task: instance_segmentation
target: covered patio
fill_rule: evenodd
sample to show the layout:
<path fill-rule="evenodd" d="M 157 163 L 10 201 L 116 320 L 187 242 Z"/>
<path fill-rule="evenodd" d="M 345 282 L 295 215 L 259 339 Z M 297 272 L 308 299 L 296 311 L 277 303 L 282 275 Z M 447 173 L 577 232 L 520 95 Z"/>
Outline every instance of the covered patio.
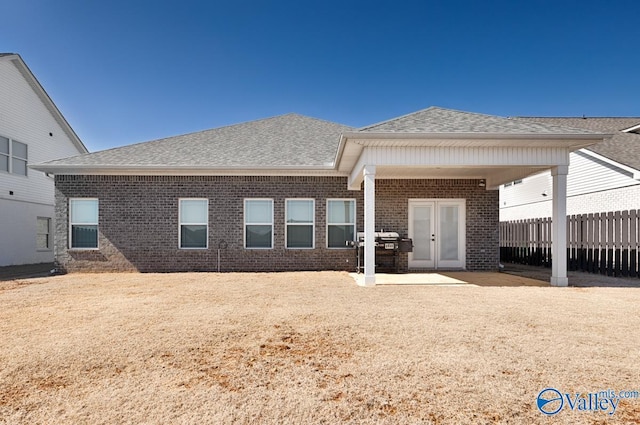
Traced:
<path fill-rule="evenodd" d="M 543 281 L 526 277 L 494 272 L 469 272 L 465 271 L 453 272 L 447 272 L 419 273 L 404 273 L 398 274 L 380 273 L 376 273 L 376 285 L 409 285 L 432 286 L 471 287 L 484 286 L 509 287 L 532 286 L 530 287 L 549 286 Z M 364 274 L 351 273 L 350 275 L 358 285 L 364 286 Z"/>
<path fill-rule="evenodd" d="M 609 135 L 571 128 L 518 121 L 505 118 L 434 108 L 342 134 L 337 164 L 338 170 L 349 175 L 348 186 L 350 190 L 364 190 L 364 277 L 357 282 L 364 287 L 378 284 L 375 271 L 376 258 L 374 233 L 379 229 L 376 223 L 376 179 L 458 179 L 477 180 L 484 191 L 497 190 L 500 185 L 546 170 L 551 170 L 553 183 L 552 242 L 553 265 L 550 283 L 555 286 L 567 286 L 566 249 L 566 195 L 569 152 L 600 142 Z M 433 259 L 415 260 L 416 267 L 439 269 L 467 269 L 465 258 L 467 240 L 454 231 L 447 231 L 443 224 L 431 223 L 437 221 L 444 224 L 445 218 L 438 218 L 438 207 L 444 216 L 453 214 L 455 223 L 464 220 L 464 199 L 451 199 L 441 205 L 447 198 L 429 199 L 414 198 L 408 200 L 415 203 L 415 208 L 409 207 L 409 215 L 421 213 L 432 214 L 421 221 L 429 223 L 430 240 L 421 236 L 420 247 L 414 240 L 414 248 Z M 445 250 L 449 253 L 447 258 L 438 258 Z M 446 239 L 447 232 L 456 236 Z M 497 201 L 492 208 L 499 209 Z M 419 219 L 414 218 L 417 228 Z"/>

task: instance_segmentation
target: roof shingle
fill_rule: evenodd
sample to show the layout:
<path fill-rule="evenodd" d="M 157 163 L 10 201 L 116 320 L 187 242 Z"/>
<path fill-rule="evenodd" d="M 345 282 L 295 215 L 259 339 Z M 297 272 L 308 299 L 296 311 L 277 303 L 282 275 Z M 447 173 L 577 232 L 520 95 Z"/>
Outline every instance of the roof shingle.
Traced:
<path fill-rule="evenodd" d="M 359 129 L 360 132 L 419 133 L 489 133 L 512 134 L 573 134 L 596 133 L 595 131 L 584 130 L 547 123 L 528 122 L 495 116 L 454 110 L 437 107 L 431 107 L 423 110 Z"/>
<path fill-rule="evenodd" d="M 336 157 L 340 134 L 353 129 L 350 127 L 296 114 L 288 114 L 270 118 L 141 143 L 116 148 L 46 163 L 47 165 L 121 167 L 206 167 L 219 168 L 236 167 L 241 168 L 326 166 L 332 164 Z"/>
<path fill-rule="evenodd" d="M 567 126 L 594 131 L 608 133 L 612 133 L 613 137 L 586 148 L 591 151 L 610 159 L 633 168 L 640 170 L 640 134 L 630 133 L 626 133 L 621 131 L 640 124 L 640 117 L 585 117 L 518 117 L 516 120 L 555 125 Z"/>

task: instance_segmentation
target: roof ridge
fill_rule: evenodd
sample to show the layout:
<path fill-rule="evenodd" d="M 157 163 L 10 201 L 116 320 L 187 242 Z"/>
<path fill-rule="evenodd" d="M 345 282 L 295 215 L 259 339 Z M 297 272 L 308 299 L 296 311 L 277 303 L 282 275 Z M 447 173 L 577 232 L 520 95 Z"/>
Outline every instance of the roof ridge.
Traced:
<path fill-rule="evenodd" d="M 465 111 L 457 109 L 441 107 L 439 106 L 433 105 L 426 108 L 386 120 L 358 128 L 357 131 L 363 131 L 378 126 L 388 123 L 396 121 L 415 115 L 431 110 L 449 111 L 462 114 L 480 116 L 507 120 L 511 118 L 497 115 L 493 115 L 489 114 Z"/>
<path fill-rule="evenodd" d="M 239 123 L 229 124 L 211 128 L 173 135 L 156 139 L 147 140 L 136 142 L 121 146 L 114 147 L 98 151 L 99 152 L 106 152 L 114 149 L 118 149 L 127 146 L 133 146 L 148 143 L 159 142 L 178 137 L 191 136 L 208 132 L 222 130 L 253 123 L 258 123 L 279 118 L 290 116 L 296 116 L 336 125 L 343 125 L 346 127 L 351 127 L 342 124 L 307 116 L 300 114 L 292 112 L 288 113 L 252 120 L 247 120 Z"/>
<path fill-rule="evenodd" d="M 538 118 L 567 119 L 636 119 L 640 120 L 640 116 L 515 116 L 511 118 L 524 119 Z"/>

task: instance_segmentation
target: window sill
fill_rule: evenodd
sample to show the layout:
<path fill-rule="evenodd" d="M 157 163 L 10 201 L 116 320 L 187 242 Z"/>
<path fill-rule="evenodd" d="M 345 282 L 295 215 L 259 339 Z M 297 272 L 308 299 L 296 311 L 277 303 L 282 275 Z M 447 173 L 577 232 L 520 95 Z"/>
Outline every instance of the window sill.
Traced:
<path fill-rule="evenodd" d="M 68 248 L 69 251 L 99 251 L 100 249 L 96 247 L 97 248 Z"/>

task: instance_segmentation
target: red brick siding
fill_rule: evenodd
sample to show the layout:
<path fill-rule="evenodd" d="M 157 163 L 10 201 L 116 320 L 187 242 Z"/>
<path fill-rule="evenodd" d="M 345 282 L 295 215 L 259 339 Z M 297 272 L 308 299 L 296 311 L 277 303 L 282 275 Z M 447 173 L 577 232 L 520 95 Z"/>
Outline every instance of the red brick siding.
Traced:
<path fill-rule="evenodd" d="M 332 198 L 355 198 L 357 206 L 357 231 L 363 231 L 363 191 L 347 191 L 347 179 L 340 177 L 247 177 L 201 176 L 196 177 L 174 176 L 56 176 L 56 260 L 61 268 L 71 271 L 115 271 L 136 270 L 145 272 L 192 271 L 217 271 L 217 249 L 222 240 L 226 245 L 220 252 L 220 267 L 222 271 L 350 270 L 355 268 L 355 255 L 352 249 L 326 249 L 326 200 Z M 498 234 L 498 192 L 479 189 L 477 180 L 376 180 L 376 229 L 392 230 L 407 235 L 408 198 L 467 198 L 467 268 L 471 270 L 493 270 L 497 268 L 499 257 Z M 99 199 L 99 251 L 68 250 L 68 199 L 74 197 L 94 197 Z M 178 198 L 209 198 L 209 250 L 178 250 Z M 244 198 L 272 198 L 274 202 L 274 248 L 267 250 L 247 250 L 243 248 L 243 202 Z M 315 198 L 315 250 L 285 249 L 284 200 L 288 198 Z M 408 257 L 404 254 L 401 260 L 402 269 L 406 270 Z"/>

